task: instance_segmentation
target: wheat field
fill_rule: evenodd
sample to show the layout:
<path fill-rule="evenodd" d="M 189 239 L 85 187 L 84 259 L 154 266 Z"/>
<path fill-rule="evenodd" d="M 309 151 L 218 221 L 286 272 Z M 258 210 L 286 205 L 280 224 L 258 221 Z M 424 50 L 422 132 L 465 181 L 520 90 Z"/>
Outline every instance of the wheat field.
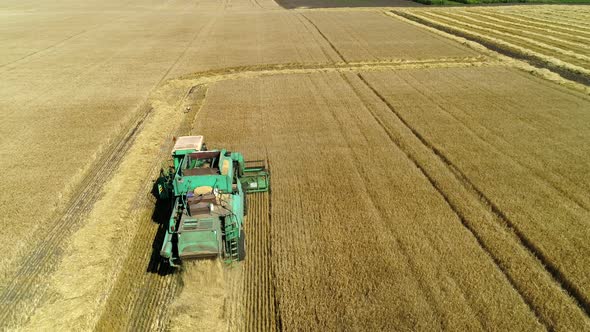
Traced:
<path fill-rule="evenodd" d="M 397 8 L 416 5 L 405 1 L 207 0 L 74 2 L 8 1 L 0 5 L 0 164 L 4 175 L 0 207 L 3 223 L 0 268 L 0 330 L 191 330 L 265 331 L 336 330 L 471 330 L 590 331 L 590 150 L 590 95 L 586 84 L 590 12 L 583 6 L 513 6 L 454 8 Z M 243 152 L 247 159 L 265 159 L 271 174 L 271 192 L 249 195 L 246 220 L 247 260 L 228 266 L 217 260 L 190 261 L 174 271 L 159 260 L 159 247 L 167 212 L 149 193 L 177 135 L 203 134 L 209 147 Z"/>

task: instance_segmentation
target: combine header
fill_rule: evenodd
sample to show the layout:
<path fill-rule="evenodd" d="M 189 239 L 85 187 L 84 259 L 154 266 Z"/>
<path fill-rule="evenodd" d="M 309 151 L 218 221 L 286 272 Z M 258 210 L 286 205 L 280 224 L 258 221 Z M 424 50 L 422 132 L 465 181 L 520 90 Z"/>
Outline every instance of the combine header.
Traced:
<path fill-rule="evenodd" d="M 203 142 L 203 136 L 185 136 L 178 138 L 172 151 L 173 166 L 163 170 L 155 185 L 160 199 L 170 201 L 173 206 L 162 248 L 160 252 L 161 256 L 168 260 L 171 266 L 176 266 L 183 259 L 206 257 L 221 257 L 227 262 L 244 260 L 245 256 L 245 236 L 243 228 L 244 217 L 247 209 L 245 193 L 262 192 L 269 190 L 269 175 L 262 161 L 245 161 L 241 153 L 222 150 L 207 150 Z"/>

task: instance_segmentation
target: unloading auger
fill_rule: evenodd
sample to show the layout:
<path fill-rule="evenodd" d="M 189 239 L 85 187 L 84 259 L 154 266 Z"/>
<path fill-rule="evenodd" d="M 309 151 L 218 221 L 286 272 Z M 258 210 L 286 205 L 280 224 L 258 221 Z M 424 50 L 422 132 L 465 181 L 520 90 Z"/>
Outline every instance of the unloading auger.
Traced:
<path fill-rule="evenodd" d="M 163 244 L 160 255 L 169 261 L 171 266 L 177 266 L 180 261 L 191 258 L 210 257 L 220 257 L 227 262 L 240 261 L 245 258 L 245 237 L 243 226 L 247 208 L 245 194 L 269 191 L 269 174 L 263 161 L 245 161 L 242 153 L 223 150 L 207 150 L 203 142 L 203 136 L 185 136 L 177 138 L 172 153 L 173 164 L 168 168 L 164 168 L 155 184 L 155 189 L 160 200 L 169 200 L 173 208 L 169 219 Z"/>

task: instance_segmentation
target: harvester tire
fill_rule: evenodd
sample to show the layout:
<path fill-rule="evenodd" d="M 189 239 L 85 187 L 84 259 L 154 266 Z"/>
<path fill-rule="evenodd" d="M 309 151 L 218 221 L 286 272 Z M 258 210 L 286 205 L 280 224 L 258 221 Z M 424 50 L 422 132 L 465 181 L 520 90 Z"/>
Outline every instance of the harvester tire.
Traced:
<path fill-rule="evenodd" d="M 240 233 L 238 241 L 238 261 L 243 261 L 246 257 L 246 253 L 245 234 L 243 229 L 239 231 L 241 232 Z"/>

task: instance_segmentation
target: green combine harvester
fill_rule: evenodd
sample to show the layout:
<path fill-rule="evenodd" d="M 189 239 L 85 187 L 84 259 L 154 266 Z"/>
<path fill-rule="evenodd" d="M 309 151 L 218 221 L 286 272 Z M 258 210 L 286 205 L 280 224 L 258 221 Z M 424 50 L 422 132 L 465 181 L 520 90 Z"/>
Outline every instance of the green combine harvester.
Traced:
<path fill-rule="evenodd" d="M 163 245 L 159 255 L 168 260 L 171 266 L 177 266 L 184 259 L 207 257 L 222 257 L 226 262 L 239 261 L 245 259 L 245 237 L 243 226 L 247 208 L 245 194 L 269 191 L 269 176 L 263 161 L 245 161 L 241 153 L 222 150 L 207 150 L 203 142 L 203 136 L 186 136 L 177 138 L 172 153 L 173 166 L 162 170 L 155 187 L 160 200 L 169 200 L 173 209 L 169 219 Z"/>

